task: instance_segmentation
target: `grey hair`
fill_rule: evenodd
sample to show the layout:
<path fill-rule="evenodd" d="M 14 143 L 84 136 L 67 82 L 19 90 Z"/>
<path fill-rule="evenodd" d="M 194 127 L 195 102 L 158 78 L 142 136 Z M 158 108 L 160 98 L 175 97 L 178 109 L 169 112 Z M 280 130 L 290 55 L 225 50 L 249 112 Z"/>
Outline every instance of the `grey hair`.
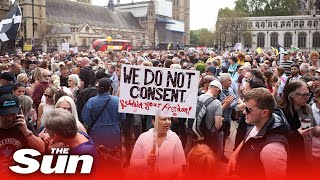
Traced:
<path fill-rule="evenodd" d="M 30 97 L 25 95 L 21 95 L 20 97 L 19 95 L 19 100 L 21 107 L 21 109 L 24 115 L 24 116 L 26 120 L 29 116 L 31 109 L 32 109 L 33 101 Z"/>
<path fill-rule="evenodd" d="M 73 79 L 78 87 L 80 86 L 80 79 L 78 75 L 76 74 L 72 74 L 67 77 Z"/>
<path fill-rule="evenodd" d="M 309 69 L 310 67 L 308 63 L 302 63 L 300 66 L 300 71 L 302 71 L 308 73 L 311 71 Z"/>
<path fill-rule="evenodd" d="M 228 73 L 223 73 L 221 74 L 220 75 L 220 79 L 219 77 L 220 82 L 224 82 L 225 81 L 229 78 L 231 78 L 231 75 Z"/>
<path fill-rule="evenodd" d="M 44 125 L 49 134 L 56 134 L 64 138 L 71 138 L 75 137 L 78 131 L 78 130 L 75 118 L 71 113 L 66 110 L 59 108 L 58 108 L 46 113 L 44 116 L 45 122 L 44 120 Z"/>
<path fill-rule="evenodd" d="M 181 60 L 177 57 L 173 57 L 175 58 L 172 58 L 173 63 L 175 64 L 179 64 Z"/>

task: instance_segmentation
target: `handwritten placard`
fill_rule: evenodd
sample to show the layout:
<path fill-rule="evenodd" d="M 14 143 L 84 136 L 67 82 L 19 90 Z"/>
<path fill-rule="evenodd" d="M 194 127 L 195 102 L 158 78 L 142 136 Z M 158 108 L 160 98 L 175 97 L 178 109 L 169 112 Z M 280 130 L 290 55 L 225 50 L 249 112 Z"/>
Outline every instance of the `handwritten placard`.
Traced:
<path fill-rule="evenodd" d="M 121 69 L 120 88 L 121 88 L 120 93 L 119 112 L 148 115 L 155 115 L 156 109 L 160 109 L 160 116 L 165 116 L 187 118 L 194 118 L 196 111 L 198 89 L 199 77 L 199 72 L 195 70 L 189 70 L 175 69 L 161 68 L 142 66 L 136 66 L 123 64 Z"/>

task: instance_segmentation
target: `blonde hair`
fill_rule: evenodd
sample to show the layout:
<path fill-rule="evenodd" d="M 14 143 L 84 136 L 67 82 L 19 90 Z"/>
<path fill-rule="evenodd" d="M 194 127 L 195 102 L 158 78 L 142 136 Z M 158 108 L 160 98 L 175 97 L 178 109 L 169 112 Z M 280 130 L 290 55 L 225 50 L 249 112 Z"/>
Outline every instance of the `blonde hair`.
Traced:
<path fill-rule="evenodd" d="M 28 79 L 27 74 L 26 73 L 22 73 L 18 75 L 17 78 L 17 82 L 24 83 L 25 83 L 24 80 L 27 79 Z"/>
<path fill-rule="evenodd" d="M 187 172 L 189 176 L 194 177 L 200 177 L 198 176 L 207 177 L 214 176 L 214 171 L 216 163 L 216 157 L 212 150 L 206 145 L 204 144 L 200 144 L 192 148 L 188 155 L 187 161 L 188 163 L 188 170 Z"/>
<path fill-rule="evenodd" d="M 42 80 L 42 73 L 40 68 L 38 66 L 34 71 L 34 75 L 33 76 L 35 81 L 39 81 L 40 83 Z"/>
<path fill-rule="evenodd" d="M 60 88 L 60 77 L 58 75 L 55 75 L 51 76 L 50 80 L 53 86 L 58 89 Z"/>
<path fill-rule="evenodd" d="M 143 61 L 142 64 L 144 66 L 153 66 L 152 62 L 148 61 Z"/>
<path fill-rule="evenodd" d="M 74 101 L 71 97 L 67 96 L 62 96 L 62 98 L 61 96 L 57 102 L 56 101 L 55 108 L 59 108 L 60 104 L 63 102 L 67 102 L 69 103 L 71 108 L 71 112 L 75 119 L 77 124 L 78 130 L 81 131 L 86 132 L 82 124 L 79 120 L 77 111 L 76 106 Z"/>

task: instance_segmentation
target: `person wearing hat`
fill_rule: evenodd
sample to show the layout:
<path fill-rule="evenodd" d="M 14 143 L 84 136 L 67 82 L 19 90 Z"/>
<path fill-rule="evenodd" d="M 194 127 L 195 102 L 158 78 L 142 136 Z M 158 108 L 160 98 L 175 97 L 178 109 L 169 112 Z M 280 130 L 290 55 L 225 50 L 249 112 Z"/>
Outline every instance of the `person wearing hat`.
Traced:
<path fill-rule="evenodd" d="M 4 73 L 0 74 L 0 95 L 8 93 L 12 93 L 13 82 L 14 78 L 14 74 L 13 74 L 10 72 L 2 72 Z"/>
<path fill-rule="evenodd" d="M 284 53 L 283 59 L 280 64 L 281 68 L 282 66 L 285 71 L 286 76 L 289 77 L 291 74 L 291 66 L 293 63 L 294 62 L 289 60 L 290 54 L 290 52 L 286 51 Z"/>
<path fill-rule="evenodd" d="M 205 94 L 203 94 L 198 97 L 198 101 L 205 103 L 208 99 L 213 97 L 213 101 L 206 106 L 205 124 L 210 128 L 207 129 L 211 129 L 211 134 L 205 137 L 205 139 L 200 143 L 203 143 L 209 146 L 216 154 L 218 159 L 220 159 L 222 155 L 223 151 L 223 132 L 218 130 L 222 127 L 222 104 L 217 98 L 221 92 L 222 90 L 222 86 L 221 84 L 218 80 L 214 80 L 210 82 L 208 90 Z M 187 134 L 187 143 L 185 149 L 186 154 L 188 154 L 192 148 L 200 142 L 194 140 L 190 137 L 188 133 Z"/>
<path fill-rule="evenodd" d="M 14 164 L 13 155 L 17 150 L 27 148 L 38 150 L 42 154 L 45 150 L 45 144 L 43 140 L 35 134 L 34 129 L 33 131 L 28 129 L 27 124 L 28 123 L 25 119 L 24 116 L 20 110 L 20 105 L 18 97 L 12 94 L 5 94 L 0 96 L 0 142 L 2 142 L 0 148 L 0 172 L 9 171 L 8 167 Z"/>
<path fill-rule="evenodd" d="M 120 121 L 125 120 L 125 114 L 118 112 L 119 98 L 110 94 L 112 84 L 112 80 L 107 78 L 103 78 L 99 80 L 98 87 L 98 94 L 88 100 L 83 109 L 81 115 L 84 122 L 85 126 L 89 127 L 87 130 L 88 134 L 92 137 L 97 146 L 102 145 L 108 148 L 114 149 L 120 145 L 121 134 L 120 127 Z"/>
<path fill-rule="evenodd" d="M 89 87 L 82 90 L 78 93 L 76 97 L 77 101 L 76 102 L 77 110 L 79 117 L 80 122 L 84 123 L 83 122 L 82 117 L 81 118 L 81 113 L 87 101 L 92 97 L 96 96 L 98 93 L 98 84 L 100 79 L 105 78 L 105 77 L 110 78 L 110 75 L 106 74 L 104 69 L 99 69 L 101 70 L 98 70 L 95 76 L 96 78 L 96 82 L 95 86 L 89 86 Z"/>

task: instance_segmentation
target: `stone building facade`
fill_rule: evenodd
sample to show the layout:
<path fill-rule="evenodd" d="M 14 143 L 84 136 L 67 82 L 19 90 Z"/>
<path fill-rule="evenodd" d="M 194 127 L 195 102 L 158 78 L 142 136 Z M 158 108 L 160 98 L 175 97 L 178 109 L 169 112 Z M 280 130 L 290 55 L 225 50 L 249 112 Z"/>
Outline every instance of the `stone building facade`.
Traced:
<path fill-rule="evenodd" d="M 17 36 L 17 40 L 23 39 L 23 43 L 33 44 L 35 50 L 53 51 L 58 50 L 62 43 L 69 43 L 71 47 L 78 47 L 79 50 L 84 50 L 90 47 L 94 40 L 110 36 L 114 39 L 125 39 L 130 40 L 134 48 L 139 48 L 144 47 L 149 48 L 153 48 L 160 42 L 171 42 L 183 44 L 189 44 L 190 40 L 190 0 L 154 0 L 143 2 L 134 2 L 127 4 L 121 4 L 119 0 L 114 4 L 114 0 L 109 0 L 108 7 L 92 6 L 92 0 L 14 0 L 20 4 L 23 15 L 20 31 Z M 4 0 L 0 2 L 0 17 L 4 17 L 10 9 L 12 5 L 11 0 Z"/>
<path fill-rule="evenodd" d="M 299 16 L 287 16 L 265 17 L 254 17 L 248 18 L 248 22 L 247 27 L 252 36 L 252 40 L 242 38 L 243 44 L 253 49 L 260 47 L 264 49 L 271 49 L 271 47 L 277 47 L 277 44 L 290 49 L 291 45 L 298 48 L 303 51 L 320 50 L 320 15 L 310 16 L 312 15 L 303 15 Z M 250 42 L 251 40 L 252 44 L 247 44 Z"/>
<path fill-rule="evenodd" d="M 89 0 L 78 0 L 79 2 L 67 0 L 35 0 L 33 5 L 34 11 L 32 9 L 32 0 L 15 0 L 18 1 L 21 7 L 23 15 L 23 19 L 20 31 L 19 37 L 24 37 L 24 41 L 30 44 L 34 44 L 35 49 L 39 50 L 50 51 L 59 50 L 59 46 L 61 49 L 61 43 L 69 43 L 71 47 L 78 47 L 78 51 L 88 49 L 94 40 L 110 36 L 114 39 L 126 39 L 131 41 L 133 46 L 137 47 L 141 46 L 145 37 L 145 30 L 140 25 L 136 18 L 129 12 L 119 12 L 103 7 L 91 5 Z M 34 17 L 32 14 L 34 12 Z"/>

